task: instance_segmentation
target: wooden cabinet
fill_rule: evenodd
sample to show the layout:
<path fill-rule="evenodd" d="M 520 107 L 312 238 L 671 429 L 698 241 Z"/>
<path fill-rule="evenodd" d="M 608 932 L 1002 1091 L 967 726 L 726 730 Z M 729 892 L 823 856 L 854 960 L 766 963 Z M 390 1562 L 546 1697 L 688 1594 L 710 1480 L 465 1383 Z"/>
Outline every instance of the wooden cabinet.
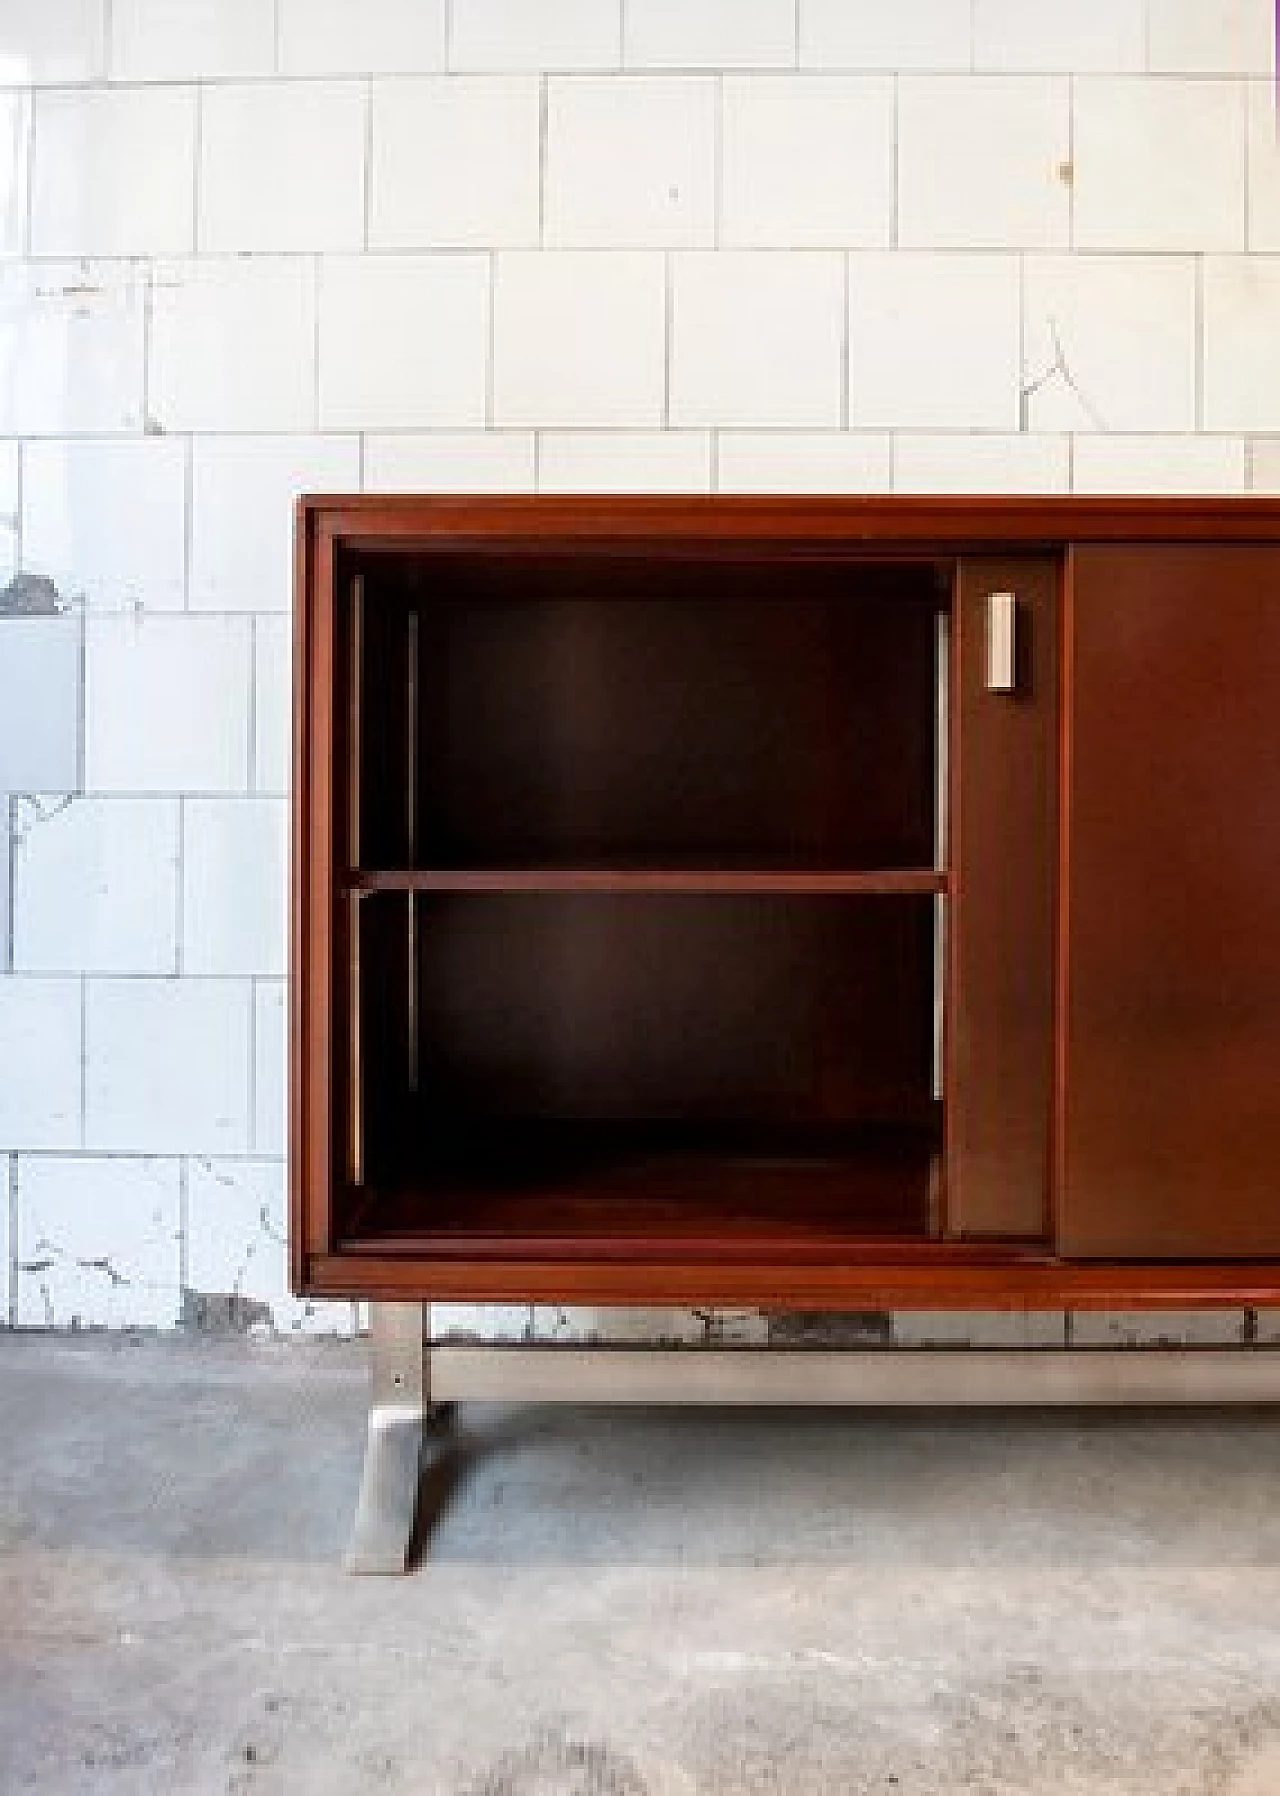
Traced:
<path fill-rule="evenodd" d="M 293 1283 L 302 1292 L 390 1297 L 841 1306 L 1252 1300 L 1280 1296 L 1280 1197 L 1271 1190 L 1280 1104 L 1280 505 L 1239 502 L 343 498 L 302 502 L 298 533 L 291 1162 Z"/>

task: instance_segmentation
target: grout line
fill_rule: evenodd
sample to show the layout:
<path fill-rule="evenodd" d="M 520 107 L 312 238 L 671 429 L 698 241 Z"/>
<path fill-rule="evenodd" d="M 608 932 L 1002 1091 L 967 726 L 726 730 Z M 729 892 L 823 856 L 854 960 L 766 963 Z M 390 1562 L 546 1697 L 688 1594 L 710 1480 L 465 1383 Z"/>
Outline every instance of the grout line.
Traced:
<path fill-rule="evenodd" d="M 1243 226 L 1242 235 L 1243 253 L 1248 254 L 1251 250 L 1251 140 L 1252 82 L 1246 80 L 1241 82 L 1243 198 Z M 1280 41 L 1277 45 L 1277 72 L 1274 91 L 1276 103 L 1280 108 Z M 1277 141 L 1280 146 L 1280 115 L 1276 117 Z M 1277 32 L 1280 36 L 1280 4 L 1276 16 Z"/>
<path fill-rule="evenodd" d="M 201 176 L 203 155 L 204 105 L 204 88 L 202 83 L 196 83 L 195 88 L 193 130 L 192 232 L 191 241 L 193 255 L 200 251 L 200 209 L 202 190 Z"/>
<path fill-rule="evenodd" d="M 19 1264 L 19 1157 L 16 1151 L 11 1151 L 8 1156 L 9 1180 L 8 1204 L 9 1244 L 8 1260 L 9 1294 L 7 1309 L 9 1327 L 17 1327 Z"/>
<path fill-rule="evenodd" d="M 840 430 L 846 431 L 850 430 L 851 404 L 850 386 L 851 374 L 850 285 L 850 255 L 847 251 L 842 257 L 842 302 L 840 360 Z"/>
<path fill-rule="evenodd" d="M 671 250 L 663 251 L 664 279 L 664 329 L 663 388 L 661 418 L 661 429 L 668 430 L 671 426 L 671 389 L 673 341 L 674 298 L 673 281 L 673 258 Z"/>
<path fill-rule="evenodd" d="M 257 976 L 250 975 L 250 990 L 249 1021 L 247 1138 L 250 1155 L 257 1155 L 256 1093 L 258 1074 L 257 1061 L 256 1025 L 259 982 Z"/>
<path fill-rule="evenodd" d="M 273 74 L 278 77 L 281 71 L 282 59 L 282 11 L 281 0 L 273 0 Z"/>
<path fill-rule="evenodd" d="M 17 799 L 11 794 L 4 794 L 3 799 L 5 810 L 5 831 L 4 835 L 5 857 L 4 873 L 7 897 L 7 907 L 3 972 L 10 973 L 14 971 L 15 949 L 14 924 L 15 890 L 15 870 L 13 845 L 16 822 Z"/>
<path fill-rule="evenodd" d="M 368 76 L 363 83 L 365 112 L 362 153 L 363 157 L 362 184 L 362 250 L 367 253 L 370 247 L 371 216 L 374 156 L 374 77 Z"/>
<path fill-rule="evenodd" d="M 257 614 L 251 614 L 249 620 L 249 684 L 247 708 L 247 739 L 248 755 L 246 791 L 250 796 L 257 793 L 256 771 L 258 736 L 257 699 L 258 684 L 257 677 L 258 657 Z"/>
<path fill-rule="evenodd" d="M 899 248 L 899 217 L 900 213 L 899 186 L 900 76 L 895 72 L 892 77 L 891 135 L 891 191 L 890 248 Z"/>
<path fill-rule="evenodd" d="M 627 6 L 628 0 L 618 0 L 618 67 L 619 71 L 626 69 L 626 36 Z"/>
<path fill-rule="evenodd" d="M 453 0 L 444 0 L 444 7 L 443 34 L 444 38 L 443 51 L 443 69 L 445 73 L 452 70 L 454 28 L 453 11 Z"/>
<path fill-rule="evenodd" d="M 78 619 L 77 669 L 77 699 L 76 790 L 82 794 L 86 789 L 87 739 L 87 613 L 82 607 Z"/>
<path fill-rule="evenodd" d="M 1028 433 L 1030 429 L 1030 396 L 1027 391 L 1028 377 L 1026 343 L 1026 260 L 1024 252 L 1017 252 L 1017 355 L 1018 409 L 1018 433 Z"/>
<path fill-rule="evenodd" d="M 723 171 L 724 95 L 724 77 L 722 72 L 716 75 L 714 82 L 712 161 L 712 190 L 713 206 L 712 229 L 712 248 L 721 248 L 723 239 Z"/>
<path fill-rule="evenodd" d="M 1194 397 L 1193 434 L 1203 434 L 1204 397 L 1204 255 L 1196 255 L 1194 259 Z"/>
<path fill-rule="evenodd" d="M 178 1156 L 179 1217 L 179 1284 L 180 1294 L 190 1288 L 190 1255 L 189 1251 L 190 1219 L 189 1163 L 188 1156 Z"/>
<path fill-rule="evenodd" d="M 80 996 L 80 1151 L 87 1150 L 87 1099 L 88 1043 L 87 1010 L 88 976 L 82 973 L 79 978 Z"/>
<path fill-rule="evenodd" d="M 798 71 L 800 67 L 801 6 L 803 0 L 794 0 L 793 13 L 793 48 L 792 69 Z"/>
<path fill-rule="evenodd" d="M 719 427 L 712 427 L 709 433 L 709 459 L 710 491 L 714 494 L 720 491 L 720 462 L 721 432 Z"/>
<path fill-rule="evenodd" d="M 193 561 L 194 518 L 194 433 L 187 432 L 185 439 L 184 473 L 183 562 L 182 586 L 183 594 L 182 612 L 192 611 L 191 596 Z"/>
<path fill-rule="evenodd" d="M 26 158 L 23 233 L 23 255 L 30 260 L 33 247 L 34 210 L 34 176 L 36 153 L 36 113 L 39 90 L 28 90 L 28 114 L 26 124 Z"/>
<path fill-rule="evenodd" d="M 113 19 L 114 0 L 102 0 L 103 49 L 101 81 L 105 84 L 111 84 L 112 47 L 114 18 Z"/>
<path fill-rule="evenodd" d="M 311 256 L 312 266 L 312 416 L 311 429 L 319 433 L 321 426 L 321 326 L 323 259 L 321 253 L 317 252 Z"/>
<path fill-rule="evenodd" d="M 488 255 L 486 358 L 485 363 L 484 428 L 486 432 L 493 430 L 495 414 L 496 313 L 497 251 L 489 250 Z"/>
<path fill-rule="evenodd" d="M 1076 191 L 1077 187 L 1075 157 L 1077 89 L 1076 77 L 1073 73 L 1068 76 L 1068 121 L 1067 164 L 1070 174 L 1068 189 L 1068 252 L 1075 253 L 1076 225 Z"/>
<path fill-rule="evenodd" d="M 541 429 L 535 429 L 532 434 L 533 441 L 532 445 L 533 455 L 532 478 L 533 484 L 532 489 L 535 494 L 541 490 L 542 433 Z"/>

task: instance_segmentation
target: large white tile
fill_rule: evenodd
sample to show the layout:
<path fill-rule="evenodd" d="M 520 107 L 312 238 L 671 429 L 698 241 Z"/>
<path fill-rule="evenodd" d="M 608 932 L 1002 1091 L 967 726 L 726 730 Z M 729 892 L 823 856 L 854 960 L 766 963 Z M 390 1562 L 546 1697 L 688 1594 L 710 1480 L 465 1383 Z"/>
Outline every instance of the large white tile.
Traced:
<path fill-rule="evenodd" d="M 86 783 L 91 792 L 220 792 L 246 789 L 249 759 L 250 621 L 246 618 L 159 616 L 91 618 L 87 624 Z"/>
<path fill-rule="evenodd" d="M 716 83 L 708 77 L 614 76 L 562 78 L 549 82 L 545 184 L 546 242 L 566 246 L 710 245 L 714 240 Z"/>
<path fill-rule="evenodd" d="M 176 799 L 80 798 L 72 800 L 18 799 L 13 845 L 13 949 L 15 969 L 30 972 L 172 974 L 177 964 L 178 864 L 178 807 Z"/>
<path fill-rule="evenodd" d="M 21 510 L 20 446 L 16 442 L 0 443 L 0 587 L 7 584 L 18 566 L 18 538 Z"/>
<path fill-rule="evenodd" d="M 723 432 L 718 439 L 717 488 L 720 492 L 789 493 L 885 493 L 890 487 L 890 446 L 887 434 L 832 432 Z"/>
<path fill-rule="evenodd" d="M 288 793 L 291 782 L 292 687 L 291 671 L 292 620 L 286 616 L 262 616 L 254 620 L 253 667 L 253 790 L 263 793 Z"/>
<path fill-rule="evenodd" d="M 248 1150 L 252 983 L 233 979 L 89 979 L 86 988 L 85 1047 L 86 1145 L 89 1149 L 147 1153 L 242 1153 Z"/>
<path fill-rule="evenodd" d="M 196 90 L 188 86 L 138 90 L 86 89 L 43 91 L 35 97 L 31 210 L 31 248 L 36 255 L 105 256 L 184 252 L 194 248 Z"/>
<path fill-rule="evenodd" d="M 793 255 L 767 252 L 688 253 L 675 258 L 673 276 L 670 419 L 677 425 L 830 426 L 840 423 L 844 276 L 842 257 L 834 253 L 811 251 Z"/>
<path fill-rule="evenodd" d="M 160 426 L 168 431 L 305 430 L 313 426 L 315 405 L 314 334 L 314 274 L 311 259 L 298 257 L 218 258 L 157 264 L 155 271 L 150 346 L 150 409 Z"/>
<path fill-rule="evenodd" d="M 77 1147 L 81 1134 L 81 981 L 77 978 L 26 977 L 14 974 L 0 978 L 0 1064 L 5 1070 L 0 1082 L 0 1152 Z"/>
<path fill-rule="evenodd" d="M 476 247 L 537 244 L 539 232 L 539 93 L 536 79 L 522 76 L 452 76 L 377 80 L 373 85 L 372 166 L 370 185 L 369 243 L 374 248 Z"/>
<path fill-rule="evenodd" d="M 452 0 L 450 50 L 450 64 L 456 70 L 555 70 L 611 68 L 619 62 L 621 0 Z"/>
<path fill-rule="evenodd" d="M 224 83 L 205 88 L 202 101 L 198 236 L 201 251 L 218 252 L 358 249 L 363 242 L 367 97 L 364 82 L 333 80 L 278 83 Z"/>
<path fill-rule="evenodd" d="M 1223 250 L 1243 247 L 1245 226 L 1245 163 L 1241 89 L 1233 84 L 1215 81 L 1090 77 L 1076 81 L 1074 103 L 1074 244 L 1077 249 L 1152 250 Z"/>
<path fill-rule="evenodd" d="M 1071 147 L 1070 90 L 1067 78 L 1026 76 L 909 76 L 898 84 L 898 240 L 905 247 L 943 248 L 1067 247 L 1070 227 L 1070 193 L 1065 176 Z"/>
<path fill-rule="evenodd" d="M 497 424 L 559 426 L 647 426 L 661 423 L 664 382 L 665 298 L 663 259 L 657 252 L 631 251 L 604 253 L 568 252 L 509 252 L 498 256 L 494 296 L 494 413 Z"/>
<path fill-rule="evenodd" d="M 1238 437 L 1077 434 L 1074 440 L 1073 490 L 1084 493 L 1172 494 L 1237 493 L 1245 489 L 1245 443 Z"/>
<path fill-rule="evenodd" d="M 711 482 L 711 440 L 706 432 L 544 432 L 539 441 L 539 490 L 546 492 L 708 492 Z"/>
<path fill-rule="evenodd" d="M 0 258 L 20 255 L 24 251 L 28 208 L 30 116 L 32 102 L 29 93 L 0 91 Z"/>
<path fill-rule="evenodd" d="M 182 933 L 182 967 L 185 974 L 285 974 L 288 820 L 284 799 L 274 797 L 186 799 L 183 806 Z"/>
<path fill-rule="evenodd" d="M 867 252 L 851 256 L 849 274 L 849 420 L 854 427 L 963 428 L 1011 431 L 1018 425 L 1019 266 L 1013 256 Z"/>
<path fill-rule="evenodd" d="M 271 74 L 275 58 L 275 0 L 111 0 L 109 60 L 110 77 L 117 81 L 174 80 Z"/>
<path fill-rule="evenodd" d="M 279 0 L 279 48 L 281 73 L 292 75 L 323 75 L 352 73 L 421 72 L 444 68 L 446 45 L 447 0 Z"/>
<path fill-rule="evenodd" d="M 1072 0 L 1066 5 L 1049 5 L 1042 0 L 974 0 L 974 65 L 976 69 L 1009 72 L 1139 72 L 1145 66 L 1144 0 Z"/>
<path fill-rule="evenodd" d="M 364 442 L 364 490 L 371 492 L 521 492 L 534 490 L 534 435 L 527 431 L 472 431 L 464 432 L 418 432 L 366 435 Z"/>
<path fill-rule="evenodd" d="M 1173 257 L 1076 256 L 1028 257 L 1025 269 L 1025 426 L 1033 431 L 1074 430 L 1185 431 L 1195 424 L 1195 281 L 1192 261 Z"/>
<path fill-rule="evenodd" d="M 286 1231 L 287 1203 L 285 1168 L 280 1160 L 198 1158 L 189 1163 L 187 1264 L 189 1289 L 202 1297 L 236 1301 L 247 1324 L 283 1334 L 350 1334 L 353 1305 L 340 1302 L 317 1302 L 295 1298 L 288 1292 Z"/>
<path fill-rule="evenodd" d="M 33 616 L 0 616 L 0 806 L 4 794 L 16 792 L 68 792 L 79 784 L 81 622 L 66 611 Z"/>
<path fill-rule="evenodd" d="M 944 434 L 903 434 L 894 443 L 894 489 L 900 493 L 1061 493 L 1069 490 L 1069 441 L 1064 435 L 948 433 Z"/>
<path fill-rule="evenodd" d="M 176 1159 L 98 1159 L 52 1155 L 24 1158 L 19 1162 L 17 1217 L 18 1270 L 17 1311 L 19 1325 L 30 1327 L 173 1327 L 181 1307 L 181 1207 L 179 1166 Z"/>
<path fill-rule="evenodd" d="M 896 70 L 924 69 L 929 70 L 967 69 L 970 64 L 970 0 L 896 0 L 890 5 L 867 0 L 799 0 L 799 48 L 801 65 Z"/>
<path fill-rule="evenodd" d="M 1204 269 L 1204 428 L 1211 431 L 1238 431 L 1264 433 L 1280 431 L 1280 291 L 1280 257 L 1208 257 Z"/>
<path fill-rule="evenodd" d="M 18 86 L 34 84 L 86 81 L 98 78 L 103 73 L 105 50 L 105 11 L 103 0 L 5 0 L 0 15 L 0 84 Z"/>
<path fill-rule="evenodd" d="M 624 62 L 634 67 L 792 67 L 796 50 L 795 0 L 626 0 L 624 11 Z"/>
<path fill-rule="evenodd" d="M 22 497 L 23 555 L 27 570 L 50 577 L 65 597 L 84 601 L 92 608 L 182 609 L 184 599 L 186 488 L 186 446 L 179 438 L 143 437 L 112 440 L 36 441 L 24 446 Z"/>
<path fill-rule="evenodd" d="M 254 998 L 254 1152 L 270 1156 L 283 1156 L 286 1150 L 287 1132 L 287 1053 L 288 995 L 285 980 L 262 979 L 256 983 Z"/>
<path fill-rule="evenodd" d="M 881 246 L 890 243 L 894 211 L 894 101 L 892 81 L 882 76 L 780 75 L 730 76 L 724 81 L 721 198 L 722 242 L 747 247 Z"/>
<path fill-rule="evenodd" d="M 1251 471 L 1250 488 L 1257 492 L 1280 496 L 1280 436 L 1255 440 L 1251 446 Z"/>
<path fill-rule="evenodd" d="M 300 493 L 356 491 L 360 482 L 359 440 L 356 436 L 250 437 L 197 437 L 193 442 L 190 604 L 192 609 L 263 612 L 289 608 L 292 574 L 294 503 Z"/>
<path fill-rule="evenodd" d="M 1273 0 L 1148 0 L 1149 67 L 1154 71 L 1185 73 L 1236 73 L 1262 75 L 1274 70 L 1276 21 Z"/>
<path fill-rule="evenodd" d="M 488 259 L 480 256 L 399 256 L 387 258 L 330 258 L 321 272 L 319 339 L 319 405 L 321 426 L 325 429 L 481 425 L 485 420 L 489 295 Z"/>
<path fill-rule="evenodd" d="M 1248 123 L 1248 199 L 1247 244 L 1251 251 L 1280 252 L 1280 114 L 1275 83 L 1268 80 L 1249 83 L 1247 91 Z"/>
<path fill-rule="evenodd" d="M 23 266 L 0 266 L 0 436 L 140 431 L 143 421 L 144 286 L 137 267 L 128 263 L 58 262 Z"/>

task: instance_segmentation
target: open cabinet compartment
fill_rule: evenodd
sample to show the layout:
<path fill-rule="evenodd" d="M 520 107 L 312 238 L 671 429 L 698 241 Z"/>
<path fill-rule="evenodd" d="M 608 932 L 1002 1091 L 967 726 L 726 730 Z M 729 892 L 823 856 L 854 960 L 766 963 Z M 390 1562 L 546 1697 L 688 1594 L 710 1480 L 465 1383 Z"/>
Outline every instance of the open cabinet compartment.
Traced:
<path fill-rule="evenodd" d="M 343 1252 L 658 1257 L 668 1254 L 820 1259 L 861 1240 L 925 1242 L 941 1228 L 944 1124 L 942 1024 L 951 564 L 929 559 L 431 555 L 372 554 L 353 557 L 341 583 L 336 632 L 346 651 L 338 707 L 346 722 L 345 1033 Z"/>

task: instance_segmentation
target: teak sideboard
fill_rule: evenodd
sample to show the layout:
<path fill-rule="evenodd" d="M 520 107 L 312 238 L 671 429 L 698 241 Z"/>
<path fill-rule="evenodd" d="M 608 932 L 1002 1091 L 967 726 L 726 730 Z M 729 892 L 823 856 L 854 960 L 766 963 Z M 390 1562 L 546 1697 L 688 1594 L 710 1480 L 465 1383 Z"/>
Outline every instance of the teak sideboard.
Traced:
<path fill-rule="evenodd" d="M 291 1059 L 291 1276 L 297 1292 L 398 1301 L 496 1300 L 821 1309 L 1280 1302 L 1280 500 L 337 497 L 302 500 L 297 535 Z"/>

